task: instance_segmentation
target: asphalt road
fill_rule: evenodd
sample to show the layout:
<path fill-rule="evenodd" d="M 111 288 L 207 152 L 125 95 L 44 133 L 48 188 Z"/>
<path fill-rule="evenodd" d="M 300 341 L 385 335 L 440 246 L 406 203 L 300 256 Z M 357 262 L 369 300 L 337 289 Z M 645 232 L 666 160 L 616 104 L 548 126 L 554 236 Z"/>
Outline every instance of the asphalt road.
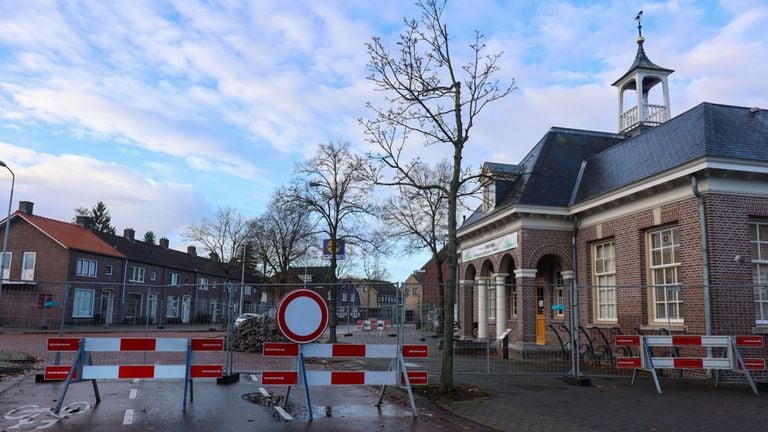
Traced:
<path fill-rule="evenodd" d="M 35 383 L 33 375 L 14 379 L 5 383 L 0 392 L 0 431 L 28 431 L 32 430 L 75 431 L 135 430 L 140 431 L 199 431 L 203 432 L 245 430 L 268 431 L 281 430 L 355 431 L 368 430 L 403 431 L 482 430 L 479 426 L 453 416 L 423 401 L 419 403 L 419 417 L 413 417 L 409 406 L 387 398 L 381 408 L 375 408 L 378 395 L 375 388 L 358 386 L 311 387 L 314 421 L 309 421 L 303 389 L 293 389 L 286 409 L 295 419 L 286 422 L 261 397 L 259 391 L 260 384 L 244 374 L 239 382 L 229 385 L 217 385 L 214 380 L 197 380 L 194 385 L 194 401 L 188 404 L 186 413 L 182 411 L 183 382 L 179 380 L 107 380 L 98 382 L 102 402 L 96 405 L 91 384 L 87 382 L 72 383 L 65 398 L 62 413 L 59 419 L 51 413 L 61 393 L 63 383 Z M 272 394 L 284 395 L 284 388 L 269 388 Z"/>

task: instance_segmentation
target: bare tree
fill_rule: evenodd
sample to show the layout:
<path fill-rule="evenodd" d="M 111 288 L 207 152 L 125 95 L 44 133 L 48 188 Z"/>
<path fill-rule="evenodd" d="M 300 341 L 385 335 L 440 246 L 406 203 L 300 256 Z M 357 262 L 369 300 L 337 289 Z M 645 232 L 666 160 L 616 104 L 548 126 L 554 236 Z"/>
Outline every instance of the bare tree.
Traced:
<path fill-rule="evenodd" d="M 451 322 L 455 301 L 458 265 L 457 242 L 457 209 L 459 192 L 463 184 L 478 179 L 462 167 L 462 155 L 477 117 L 488 104 L 509 94 L 515 89 L 514 82 L 504 85 L 494 78 L 500 53 L 486 55 L 483 35 L 476 31 L 474 41 L 469 44 L 471 57 L 465 65 L 457 68 L 450 48 L 448 31 L 444 15 L 445 1 L 424 0 L 417 2 L 422 12 L 420 20 L 406 20 L 394 54 L 387 49 L 378 37 L 368 44 L 370 79 L 378 90 L 386 94 L 387 108 L 367 104 L 374 115 L 373 119 L 361 120 L 369 141 L 378 147 L 378 152 L 372 155 L 393 176 L 389 179 L 379 178 L 379 183 L 428 190 L 442 190 L 448 202 L 447 217 L 447 246 L 449 265 L 444 295 L 443 322 Z M 405 145 L 412 142 L 414 135 L 422 145 L 446 146 L 453 150 L 449 184 L 422 184 L 413 176 L 422 160 L 404 160 Z M 444 348 L 442 352 L 440 386 L 445 392 L 453 388 L 453 334 L 451 326 L 443 326 Z"/>
<path fill-rule="evenodd" d="M 249 232 L 249 221 L 232 207 L 224 207 L 217 209 L 213 219 L 204 219 L 201 223 L 188 226 L 182 235 L 184 240 L 200 244 L 226 276 L 230 277 L 230 270 L 234 268 L 239 261 L 239 256 L 242 252 L 241 248 L 247 240 Z"/>
<path fill-rule="evenodd" d="M 310 249 L 316 242 L 316 238 L 308 207 L 299 205 L 292 201 L 286 201 L 279 198 L 287 193 L 283 190 L 275 193 L 265 213 L 251 223 L 251 242 L 257 255 L 261 257 L 272 272 L 277 275 L 287 275 L 289 268 L 293 262 L 307 255 Z"/>
<path fill-rule="evenodd" d="M 367 161 L 351 151 L 348 142 L 321 144 L 315 155 L 307 162 L 298 164 L 295 171 L 296 177 L 285 199 L 306 207 L 317 220 L 317 230 L 334 245 L 341 241 L 358 246 L 371 244 L 371 240 L 366 234 L 369 230 L 364 222 L 374 211 L 375 206 L 372 199 L 373 184 L 369 182 Z M 331 288 L 330 311 L 330 343 L 337 343 L 337 317 L 336 313 L 338 296 L 336 284 L 337 278 L 337 255 L 331 252 L 330 257 Z"/>
<path fill-rule="evenodd" d="M 381 211 L 381 217 L 388 238 L 402 242 L 406 254 L 428 248 L 437 267 L 438 299 L 438 316 L 440 316 L 437 332 L 442 334 L 442 325 L 444 321 L 440 313 L 444 308 L 444 295 L 445 279 L 442 265 L 446 258 L 446 254 L 440 254 L 441 249 L 445 246 L 448 234 L 448 196 L 445 192 L 450 183 L 452 168 L 448 160 L 443 160 L 432 166 L 425 164 L 414 165 L 410 177 L 418 184 L 424 186 L 442 184 L 443 188 L 416 187 L 399 185 L 396 194 L 389 197 L 387 204 Z M 473 193 L 462 188 L 457 195 L 460 203 L 465 193 Z"/>

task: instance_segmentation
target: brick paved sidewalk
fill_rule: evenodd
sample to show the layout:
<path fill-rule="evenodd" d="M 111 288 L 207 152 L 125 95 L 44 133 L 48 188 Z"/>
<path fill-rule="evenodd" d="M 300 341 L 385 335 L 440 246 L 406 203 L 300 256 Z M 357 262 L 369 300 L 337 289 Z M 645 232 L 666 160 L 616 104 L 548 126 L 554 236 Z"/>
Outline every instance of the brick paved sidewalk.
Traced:
<path fill-rule="evenodd" d="M 663 395 L 657 394 L 653 382 L 647 379 L 640 379 L 635 387 L 629 386 L 629 378 L 592 379 L 592 387 L 578 387 L 565 384 L 561 378 L 549 375 L 533 376 L 499 375 L 461 375 L 455 382 L 476 386 L 488 393 L 488 397 L 465 401 L 440 401 L 439 405 L 456 415 L 497 430 L 508 431 L 743 431 L 768 431 L 768 394 L 756 398 L 747 384 L 721 384 L 720 389 L 713 389 L 711 381 L 662 381 Z M 764 385 L 761 393 L 768 393 Z"/>

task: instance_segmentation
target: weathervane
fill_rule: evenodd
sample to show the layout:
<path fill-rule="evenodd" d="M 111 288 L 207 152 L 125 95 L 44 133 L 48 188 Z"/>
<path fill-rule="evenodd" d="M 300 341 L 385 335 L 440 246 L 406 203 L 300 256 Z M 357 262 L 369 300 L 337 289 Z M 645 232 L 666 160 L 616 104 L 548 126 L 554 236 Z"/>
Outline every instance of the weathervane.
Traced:
<path fill-rule="evenodd" d="M 642 36 L 642 18 L 643 12 L 641 9 L 635 18 L 635 19 L 638 23 L 638 38 L 640 39 L 644 38 Z"/>

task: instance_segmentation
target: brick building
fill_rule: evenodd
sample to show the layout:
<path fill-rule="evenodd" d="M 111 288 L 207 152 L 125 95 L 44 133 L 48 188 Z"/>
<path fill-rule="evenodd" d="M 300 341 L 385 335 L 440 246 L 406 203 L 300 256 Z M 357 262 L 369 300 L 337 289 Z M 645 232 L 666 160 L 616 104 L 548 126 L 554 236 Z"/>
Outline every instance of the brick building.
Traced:
<path fill-rule="evenodd" d="M 60 305 L 66 303 L 66 322 L 109 325 L 121 323 L 138 324 L 188 323 L 193 322 L 222 323 L 228 299 L 226 281 L 240 281 L 240 274 L 229 277 L 210 259 L 197 256 L 195 247 L 189 247 L 186 253 L 170 249 L 167 239 L 161 239 L 159 246 L 134 239 L 134 229 L 125 229 L 123 237 L 92 231 L 89 217 L 78 216 L 75 224 L 34 215 L 32 202 L 20 201 L 19 210 L 11 215 L 8 247 L 0 300 L 0 323 L 15 325 L 36 325 L 39 319 L 58 319 L 59 312 L 45 310 L 50 308 L 60 312 Z M 249 310 L 253 303 L 258 302 L 260 293 L 250 284 L 244 291 L 244 310 Z M 71 288 L 65 300 L 65 285 Z M 3 220 L 0 235 L 4 234 L 5 224 Z"/>
<path fill-rule="evenodd" d="M 618 134 L 552 127 L 518 165 L 487 163 L 482 168 L 485 180 L 482 205 L 458 228 L 460 259 L 458 302 L 463 338 L 472 339 L 472 323 L 478 325 L 478 339 L 493 339 L 509 327 L 514 347 L 521 349 L 555 343 L 547 325 L 567 325 L 572 305 L 568 291 L 576 286 L 580 325 L 624 333 L 666 331 L 693 334 L 768 334 L 768 110 L 703 103 L 671 119 L 667 78 L 674 71 L 657 66 L 648 59 L 640 36 L 635 59 L 628 71 L 614 83 L 619 95 Z M 628 91 L 636 97 L 624 98 Z"/>

